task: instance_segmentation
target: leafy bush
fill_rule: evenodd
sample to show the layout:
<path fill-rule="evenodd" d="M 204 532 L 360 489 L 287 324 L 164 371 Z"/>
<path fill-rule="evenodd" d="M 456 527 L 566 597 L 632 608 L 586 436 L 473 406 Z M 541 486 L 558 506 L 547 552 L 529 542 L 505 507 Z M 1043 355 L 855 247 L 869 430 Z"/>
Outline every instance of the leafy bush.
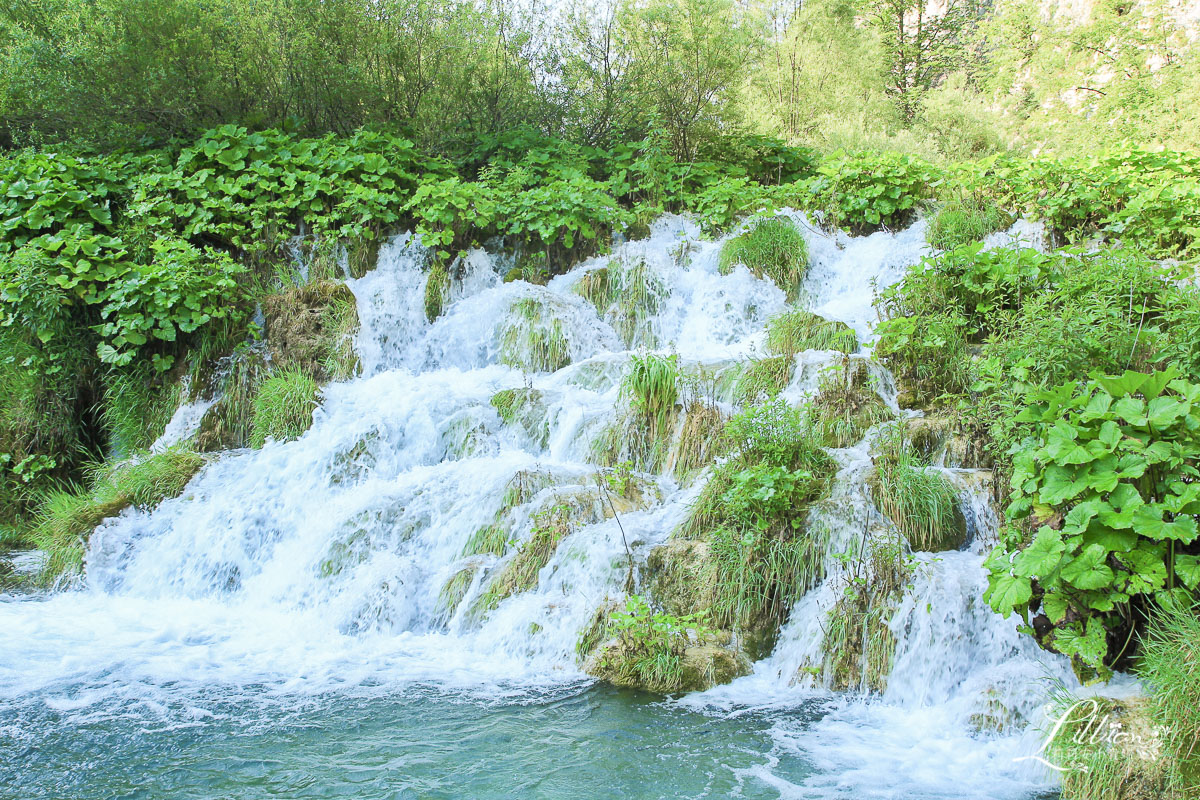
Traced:
<path fill-rule="evenodd" d="M 907 224 L 915 213 L 917 203 L 933 195 L 933 184 L 939 174 L 931 165 L 907 155 L 884 153 L 839 154 L 821 163 L 817 175 L 802 184 L 800 203 L 804 208 L 816 208 L 824 214 L 824 223 L 831 228 L 845 227 L 856 233 L 868 232 L 883 227 L 895 229 Z"/>
<path fill-rule="evenodd" d="M 284 441 L 299 437 L 311 427 L 313 420 L 313 412 L 318 404 L 317 397 L 319 388 L 315 380 L 299 369 L 290 368 L 269 376 L 258 387 L 253 404 L 252 432 L 249 443 L 253 447 L 262 447 L 268 438 Z"/>
<path fill-rule="evenodd" d="M 1013 497 L 1006 514 L 1012 524 L 986 564 L 991 572 L 986 599 L 1000 612 L 1039 613 L 1032 626 L 1043 646 L 1070 656 L 1078 669 L 1103 672 L 1129 655 L 1125 647 L 1142 611 L 1173 602 L 1188 602 L 1200 586 L 1200 551 L 1195 546 L 1200 505 L 1200 386 L 1178 379 L 1175 369 L 1151 374 L 1128 372 L 1118 377 L 1097 377 L 1081 388 L 1072 383 L 1034 395 L 1017 420 L 1033 424 L 1034 434 L 1015 459 L 1012 479 Z"/>
<path fill-rule="evenodd" d="M 807 245 L 801 233 L 789 219 L 781 217 L 761 219 L 746 232 L 731 239 L 722 246 L 720 254 L 720 272 L 727 275 L 737 264 L 745 265 L 758 279 L 769 278 L 791 299 L 795 299 L 809 267 L 809 259 Z"/>
<path fill-rule="evenodd" d="M 608 627 L 619 638 L 618 655 L 605 656 L 618 662 L 608 666 L 618 683 L 638 686 L 651 691 L 668 693 L 686 690 L 683 657 L 683 653 L 687 645 L 689 631 L 702 638 L 710 633 L 695 614 L 678 617 L 661 612 L 655 612 L 640 595 L 632 595 L 626 601 L 624 610 L 612 612 Z"/>

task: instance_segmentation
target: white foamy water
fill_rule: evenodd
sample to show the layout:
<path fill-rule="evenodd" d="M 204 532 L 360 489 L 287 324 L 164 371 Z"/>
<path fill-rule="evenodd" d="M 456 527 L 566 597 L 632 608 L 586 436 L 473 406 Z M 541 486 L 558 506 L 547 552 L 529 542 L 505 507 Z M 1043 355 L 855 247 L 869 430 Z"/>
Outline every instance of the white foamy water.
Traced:
<path fill-rule="evenodd" d="M 654 501 L 613 521 L 598 498 L 588 446 L 619 403 L 619 378 L 630 356 L 618 332 L 573 290 L 583 275 L 616 259 L 645 263 L 663 293 L 642 335 L 687 365 L 749 356 L 762 350 L 764 321 L 785 307 L 783 292 L 740 267 L 724 277 L 718 271 L 719 242 L 705 241 L 690 221 L 668 215 L 654 224 L 651 239 L 625 244 L 541 286 L 502 281 L 503 265 L 478 250 L 451 267 L 452 282 L 445 312 L 430 324 L 423 311 L 427 253 L 406 235 L 382 248 L 378 268 L 349 283 L 358 300 L 363 377 L 325 387 L 311 430 L 296 441 L 225 454 L 203 470 L 181 495 L 150 513 L 128 511 L 102 525 L 92 537 L 83 587 L 34 601 L 0 602 L 0 704 L 34 696 L 64 711 L 169 703 L 180 691 L 216 687 L 235 695 L 248 687 L 285 697 L 429 682 L 465 691 L 517 692 L 581 680 L 573 647 L 594 610 L 609 597 L 620 597 L 627 567 L 626 540 L 639 561 L 680 523 L 699 487 L 682 490 L 666 475 L 642 476 Z M 771 732 L 778 752 L 802 753 L 818 770 L 806 785 L 794 785 L 764 766 L 748 777 L 793 797 L 1021 797 L 1046 779 L 1014 767 L 1011 758 L 1032 748 L 1022 732 L 1040 697 L 1038 679 L 1063 672 L 982 603 L 982 557 L 994 528 L 977 486 L 963 490 L 978 522 L 972 544 L 961 552 L 916 556 L 921 563 L 890 625 L 900 641 L 888 690 L 881 697 L 831 696 L 802 668 L 820 657 L 824 622 L 840 587 L 839 563 L 830 556 L 828 579 L 798 602 L 773 654 L 744 679 L 679 702 L 711 714 L 736 715 L 757 707 L 797 708 L 825 697 L 832 710 L 806 723 L 786 715 Z M 859 238 L 818 233 L 797 213 L 814 259 L 805 302 L 824 316 L 848 322 L 866 340 L 876 320 L 872 291 L 895 282 L 926 250 L 923 227 Z M 495 521 L 506 492 L 525 476 L 549 476 L 502 520 L 517 543 L 530 536 L 536 512 L 568 502 L 576 522 L 530 590 L 506 599 L 489 613 L 469 613 L 502 558 L 460 555 L 476 530 Z M 831 535 L 830 553 L 845 550 L 883 524 L 863 491 L 870 450 L 867 443 L 834 453 L 842 465 L 832 496 L 816 513 Z M 565 341 L 572 364 L 552 373 L 525 371 L 501 364 L 505 332 L 530 300 Z M 541 392 L 540 434 L 502 422 L 489 400 L 498 390 L 523 387 Z M 805 352 L 785 397 L 794 403 L 811 394 L 833 354 Z M 999 707 L 1009 724 L 1003 733 L 980 732 L 973 719 Z M 187 436 L 197 409 L 178 412 L 163 440 Z M 896 407 L 890 375 L 871 364 L 881 396 Z M 442 588 L 457 574 L 467 574 L 461 599 L 447 600 Z"/>

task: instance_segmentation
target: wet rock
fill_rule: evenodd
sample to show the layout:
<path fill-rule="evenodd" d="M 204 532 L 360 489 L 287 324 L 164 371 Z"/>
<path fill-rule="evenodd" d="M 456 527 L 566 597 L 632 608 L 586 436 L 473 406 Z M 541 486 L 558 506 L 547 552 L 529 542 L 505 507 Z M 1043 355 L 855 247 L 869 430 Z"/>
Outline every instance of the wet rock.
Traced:
<path fill-rule="evenodd" d="M 706 690 L 715 686 L 725 684 L 752 671 L 751 663 L 744 655 L 709 642 L 691 644 L 653 660 L 667 666 L 657 669 L 647 668 L 648 654 L 637 643 L 625 637 L 618 637 L 602 644 L 585 664 L 584 670 L 592 676 L 617 686 L 640 689 L 651 692 L 672 694 Z"/>

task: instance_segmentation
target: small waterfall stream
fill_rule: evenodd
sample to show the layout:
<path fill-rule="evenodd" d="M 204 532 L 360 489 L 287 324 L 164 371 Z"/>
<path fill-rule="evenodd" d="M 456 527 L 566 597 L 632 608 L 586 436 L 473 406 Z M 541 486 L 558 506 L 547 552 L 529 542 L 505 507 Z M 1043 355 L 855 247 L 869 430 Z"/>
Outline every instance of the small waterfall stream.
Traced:
<path fill-rule="evenodd" d="M 656 313 L 640 323 L 632 340 L 677 355 L 682 365 L 720 365 L 762 351 L 764 322 L 785 307 L 783 292 L 740 267 L 724 276 L 717 267 L 720 242 L 705 240 L 691 221 L 669 215 L 655 222 L 649 239 L 625 243 L 542 286 L 503 281 L 500 260 L 478 249 L 455 265 L 446 311 L 431 324 L 422 306 L 427 253 L 406 234 L 382 248 L 377 268 L 349 284 L 359 303 L 361 377 L 326 387 L 311 430 L 299 440 L 225 454 L 204 469 L 181 495 L 149 513 L 128 511 L 102 525 L 91 538 L 85 586 L 76 591 L 0 603 L 0 705 L 46 708 L 79 726 L 133 715 L 152 727 L 201 726 L 230 715 L 229 698 L 265 696 L 300 705 L 329 694 L 392 696 L 410 686 L 522 703 L 582 685 L 574 644 L 597 606 L 622 593 L 627 542 L 640 560 L 684 519 L 701 486 L 680 487 L 669 475 L 641 475 L 653 500 L 615 520 L 599 505 L 590 446 L 618 406 L 620 376 L 635 348 L 575 290 L 583 276 L 614 259 L 649 269 L 661 294 Z M 963 551 L 915 555 L 915 569 L 889 625 L 898 645 L 883 694 L 830 693 L 820 678 L 824 633 L 849 567 L 835 556 L 888 529 L 865 489 L 874 432 L 854 447 L 833 451 L 841 467 L 831 496 L 814 514 L 831 533 L 824 581 L 799 600 L 772 653 L 745 678 L 661 706 L 728 721 L 758 719 L 769 745 L 732 771 L 740 787 L 792 797 L 1025 798 L 1048 789 L 1048 777 L 1012 760 L 1032 748 L 1043 679 L 1069 680 L 1069 671 L 985 607 L 981 564 L 997 529 L 985 482 L 968 470 L 945 470 L 959 486 L 972 537 Z M 814 259 L 803 300 L 814 312 L 848 323 L 868 343 L 874 321 L 873 292 L 895 282 L 926 252 L 923 225 L 867 237 L 822 234 L 796 213 Z M 568 498 L 581 521 L 538 575 L 537 588 L 504 599 L 487 615 L 470 612 L 499 557 L 461 555 L 476 530 L 494 523 L 516 480 L 533 483 L 504 518 L 511 538 L 527 538 L 535 513 Z M 571 363 L 551 373 L 503 365 L 506 333 L 527 324 L 555 326 Z M 525 388 L 540 392 L 539 416 L 531 425 L 505 425 L 489 401 L 497 391 Z M 783 396 L 795 403 L 814 393 L 820 373 L 838 354 L 807 352 Z M 199 406 L 187 406 L 169 428 L 171 440 L 194 431 Z M 890 375 L 871 362 L 879 393 L 896 410 Z M 529 300 L 544 310 L 540 323 L 521 320 Z M 447 597 L 446 586 L 460 574 L 459 592 Z M 786 775 L 780 760 L 806 765 Z"/>

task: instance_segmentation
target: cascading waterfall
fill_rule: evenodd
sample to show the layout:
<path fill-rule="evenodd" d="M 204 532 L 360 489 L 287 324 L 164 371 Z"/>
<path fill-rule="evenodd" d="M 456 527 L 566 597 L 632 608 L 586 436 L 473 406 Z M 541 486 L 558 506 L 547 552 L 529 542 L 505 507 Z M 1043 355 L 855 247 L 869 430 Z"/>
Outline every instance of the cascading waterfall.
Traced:
<path fill-rule="evenodd" d="M 94 720 L 147 710 L 180 725 L 203 725 L 211 713 L 198 697 L 215 687 L 246 687 L 275 697 L 312 697 L 331 692 L 395 692 L 419 683 L 468 694 L 520 698 L 581 683 L 574 644 L 598 605 L 622 595 L 629 555 L 640 561 L 682 521 L 700 486 L 681 488 L 670 477 L 642 475 L 647 501 L 614 519 L 600 500 L 590 447 L 619 404 L 619 381 L 635 344 L 678 354 L 681 364 L 718 366 L 760 352 L 765 320 L 785 307 L 783 292 L 740 267 L 724 276 L 718 270 L 719 242 L 707 241 L 690 221 L 668 215 L 655 223 L 650 239 L 625 243 L 542 286 L 503 281 L 499 259 L 477 249 L 453 265 L 445 312 L 430 324 L 422 306 L 427 254 L 410 236 L 398 236 L 381 250 L 377 269 L 348 282 L 358 301 L 361 377 L 326 387 L 311 430 L 298 440 L 224 454 L 200 473 L 182 495 L 149 513 L 127 511 L 103 524 L 91 538 L 84 588 L 37 599 L 0 602 L 0 702 L 37 702 Z M 797 602 L 772 654 L 734 683 L 672 702 L 722 720 L 766 714 L 770 745 L 755 764 L 734 769 L 742 783 L 797 797 L 1023 797 L 1046 788 L 1047 777 L 1012 761 L 1032 748 L 1041 678 L 1068 679 L 1069 673 L 984 605 L 982 561 L 997 528 L 985 481 L 972 471 L 945 470 L 960 489 L 972 536 L 963 551 L 915 555 L 915 571 L 888 625 L 897 643 L 887 689 L 880 695 L 830 694 L 821 678 L 824 632 L 850 566 L 836 555 L 894 533 L 871 503 L 865 481 L 877 428 L 855 447 L 833 451 L 840 465 L 831 497 L 815 508 L 813 521 L 830 530 L 825 580 Z M 845 321 L 866 341 L 874 323 L 873 291 L 896 282 L 925 252 L 923 222 L 896 234 L 825 235 L 796 213 L 813 257 L 803 301 L 823 317 Z M 498 523 L 517 542 L 528 537 L 538 512 L 566 502 L 577 521 L 528 590 L 480 607 L 487 580 L 504 562 L 496 555 L 462 555 L 477 530 Z M 627 324 L 600 315 L 576 290 L 580 279 L 611 261 L 649 271 L 657 293 L 654 314 Z M 815 393 L 820 375 L 841 357 L 832 352 L 806 352 L 783 396 L 794 404 Z M 490 400 L 504 389 L 530 389 L 540 397 L 534 418 L 505 426 Z M 532 335 L 570 364 L 554 371 L 535 371 L 512 357 L 513 341 Z M 189 436 L 204 408 L 181 408 L 163 441 Z M 890 375 L 869 361 L 877 392 L 898 411 Z M 805 777 L 781 774 L 781 758 L 806 763 Z"/>

